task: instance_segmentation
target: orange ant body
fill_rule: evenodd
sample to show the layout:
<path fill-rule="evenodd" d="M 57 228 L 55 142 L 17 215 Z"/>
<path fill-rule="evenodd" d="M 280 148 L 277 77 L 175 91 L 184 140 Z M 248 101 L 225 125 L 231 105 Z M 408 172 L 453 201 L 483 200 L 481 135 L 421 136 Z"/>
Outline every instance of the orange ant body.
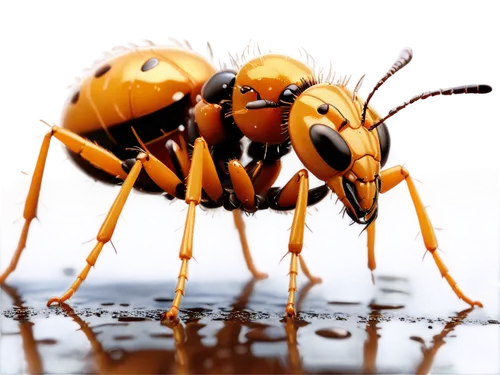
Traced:
<path fill-rule="evenodd" d="M 9 266 L 0 277 L 1 284 L 14 269 L 25 246 L 30 224 L 35 216 L 46 157 L 52 136 L 63 142 L 78 165 L 95 178 L 123 184 L 96 238 L 97 243 L 86 260 L 87 264 L 70 288 L 60 297 L 50 298 L 48 305 L 64 302 L 72 296 L 86 278 L 105 244 L 110 241 L 120 213 L 133 187 L 146 191 L 166 193 L 167 197 L 185 200 L 188 210 L 179 256 L 182 262 L 172 306 L 163 318 L 176 320 L 188 275 L 188 264 L 193 254 L 193 239 L 196 205 L 208 208 L 222 207 L 233 212 L 247 265 L 255 278 L 267 276 L 255 269 L 246 241 L 241 212 L 252 213 L 262 209 L 295 210 L 288 248 L 291 255 L 289 293 L 286 309 L 287 316 L 295 316 L 295 295 L 299 261 L 306 276 L 312 281 L 318 280 L 309 273 L 301 255 L 306 209 L 322 200 L 332 190 L 345 207 L 345 211 L 354 222 L 365 226 L 368 239 L 368 267 L 374 271 L 375 223 L 378 211 L 378 197 L 400 183 L 406 181 L 418 218 L 426 249 L 432 254 L 439 269 L 458 297 L 472 306 L 482 304 L 466 297 L 458 287 L 437 253 L 437 242 L 432 225 L 408 171 L 402 165 L 383 170 L 390 150 L 390 136 L 384 121 L 411 103 L 430 96 L 471 93 L 489 93 L 492 87 L 485 85 L 463 86 L 421 94 L 391 111 L 384 119 L 368 104 L 374 92 L 391 76 L 411 61 L 412 51 L 406 48 L 364 102 L 357 94 L 362 80 L 351 92 L 342 81 L 336 84 L 318 82 L 312 69 L 304 63 L 283 55 L 265 54 L 245 63 L 238 71 L 226 70 L 217 71 L 207 60 L 192 52 L 183 49 L 150 45 L 110 58 L 85 79 L 71 96 L 64 110 L 62 127 L 53 126 L 43 141 L 24 211 L 25 222 L 18 247 Z M 306 168 L 298 171 L 283 188 L 272 187 L 281 170 L 281 158 L 293 150 Z M 309 172 L 325 183 L 309 190 Z M 252 160 L 245 166 L 239 161 L 245 152 Z"/>

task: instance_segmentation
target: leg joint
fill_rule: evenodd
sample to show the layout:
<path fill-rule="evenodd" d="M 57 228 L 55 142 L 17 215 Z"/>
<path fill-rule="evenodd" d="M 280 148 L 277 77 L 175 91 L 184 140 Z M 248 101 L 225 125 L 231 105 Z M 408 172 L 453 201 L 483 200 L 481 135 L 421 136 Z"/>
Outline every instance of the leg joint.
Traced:
<path fill-rule="evenodd" d="M 405 178 L 405 179 L 409 177 L 410 175 L 409 171 L 405 168 L 406 167 L 401 166 L 401 173 Z"/>
<path fill-rule="evenodd" d="M 137 155 L 136 160 L 138 160 L 142 162 L 149 161 L 150 158 L 148 154 L 144 152 L 141 152 Z"/>
<path fill-rule="evenodd" d="M 305 169 L 300 170 L 297 174 L 297 176 L 300 178 L 306 177 L 305 178 L 309 177 L 308 176 L 308 171 Z"/>

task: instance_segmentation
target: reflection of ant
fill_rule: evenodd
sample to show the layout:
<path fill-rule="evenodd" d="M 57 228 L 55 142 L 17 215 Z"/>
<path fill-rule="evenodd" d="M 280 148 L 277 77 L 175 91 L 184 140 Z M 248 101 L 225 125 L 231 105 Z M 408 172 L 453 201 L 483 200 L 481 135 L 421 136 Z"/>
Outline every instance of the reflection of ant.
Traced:
<path fill-rule="evenodd" d="M 368 321 L 365 329 L 367 336 L 364 344 L 363 369 L 363 373 L 367 374 L 371 374 L 376 373 L 376 360 L 378 348 L 378 340 L 380 336 L 377 331 L 380 329 L 377 325 L 380 314 L 379 310 L 372 310 L 368 318 Z"/>
<path fill-rule="evenodd" d="M 38 344 L 33 335 L 33 323 L 28 320 L 28 316 L 24 306 L 23 307 L 24 302 L 15 288 L 5 284 L 0 285 L 0 286 L 4 292 L 6 292 L 13 301 L 13 305 L 18 308 L 17 312 L 20 316 L 20 318 L 27 318 L 25 319 L 18 319 L 20 332 L 27 365 L 27 372 L 30 374 L 43 374 L 43 363 L 38 348 Z M 3 331 L 1 335 L 6 335 Z"/>
<path fill-rule="evenodd" d="M 284 330 L 279 340 L 287 341 L 288 355 L 288 365 L 283 363 L 280 357 L 266 358 L 255 356 L 251 348 L 256 342 L 266 342 L 266 328 L 271 327 L 263 323 L 253 322 L 251 313 L 245 310 L 257 280 L 253 278 L 244 286 L 240 295 L 236 298 L 228 317 L 215 335 L 216 345 L 208 346 L 202 342 L 204 337 L 199 331 L 206 325 L 199 323 L 199 318 L 189 319 L 189 309 L 184 323 L 176 323 L 164 322 L 163 326 L 171 331 L 171 333 L 155 332 L 154 337 L 174 339 L 174 350 L 145 348 L 136 350 L 122 349 L 106 349 L 98 337 L 102 330 L 110 327 L 128 323 L 115 323 L 91 326 L 86 322 L 69 306 L 63 303 L 61 307 L 67 316 L 74 321 L 90 343 L 96 367 L 94 371 L 101 374 L 148 373 L 176 373 L 180 374 L 197 373 L 247 373 L 251 365 L 252 372 L 265 373 L 303 373 L 297 342 L 297 331 L 305 322 L 295 319 L 287 319 L 285 326 L 276 326 L 278 330 Z M 29 374 L 44 374 L 42 362 L 32 330 L 33 322 L 21 321 L 20 327 Z M 240 338 L 245 326 L 248 331 L 254 330 L 263 332 L 262 338 L 256 341 L 252 338 L 243 343 Z M 15 289 L 4 284 L 2 288 L 13 299 L 15 306 L 22 306 L 22 300 Z M 300 294 L 298 301 L 299 308 L 314 283 L 310 282 L 304 288 L 305 292 Z"/>
<path fill-rule="evenodd" d="M 421 343 L 422 347 L 423 358 L 422 361 L 417 368 L 416 373 L 420 375 L 429 373 L 435 356 L 438 350 L 441 346 L 445 344 L 444 338 L 452 331 L 454 330 L 457 325 L 460 325 L 470 312 L 473 311 L 473 306 L 460 312 L 447 323 L 441 332 L 433 337 L 432 341 L 433 345 L 429 348 L 426 347 L 425 342 L 422 338 L 413 336 L 409 338 L 415 341 Z"/>
<path fill-rule="evenodd" d="M 308 324 L 300 319 L 286 319 L 284 326 L 275 326 L 284 329 L 283 335 L 275 340 L 287 342 L 287 360 L 284 365 L 279 356 L 269 357 L 258 357 L 253 354 L 252 346 L 260 341 L 252 339 L 241 342 L 241 335 L 245 328 L 249 331 L 258 331 L 263 334 L 260 342 L 266 342 L 265 331 L 269 326 L 259 322 L 253 322 L 251 313 L 245 310 L 256 281 L 253 279 L 245 285 L 233 304 L 228 319 L 223 321 L 223 326 L 213 335 L 216 339 L 216 344 L 208 346 L 202 341 L 206 337 L 199 332 L 206 326 L 199 322 L 199 318 L 185 319 L 186 323 L 176 324 L 164 323 L 165 328 L 172 331 L 167 333 L 157 332 L 153 336 L 163 338 L 172 338 L 174 342 L 174 349 L 158 349 L 148 348 L 133 350 L 112 348 L 107 350 L 98 338 L 101 329 L 111 324 L 91 326 L 86 322 L 66 304 L 61 305 L 66 314 L 75 321 L 90 343 L 96 367 L 94 371 L 103 374 L 141 373 L 248 373 L 251 367 L 252 373 L 288 373 L 297 374 L 304 373 L 297 337 L 298 329 Z M 460 312 L 447 323 L 440 333 L 433 337 L 432 346 L 427 348 L 423 339 L 418 336 L 409 338 L 422 344 L 423 359 L 415 369 L 416 374 L 427 374 L 440 347 L 445 343 L 444 338 L 460 324 L 473 309 L 469 308 Z M 365 330 L 366 336 L 363 348 L 363 356 L 362 373 L 377 373 L 376 362 L 379 338 L 378 325 L 381 315 L 380 309 L 373 309 L 369 315 Z M 44 374 L 43 361 L 38 350 L 39 340 L 35 340 L 33 332 L 33 323 L 26 319 L 20 320 L 19 324 L 27 366 L 27 372 L 31 374 Z M 19 307 L 19 314 L 23 315 L 23 302 L 16 289 L 7 285 L 2 285 L 2 289 L 13 299 L 13 304 Z M 299 311 L 307 292 L 315 283 L 309 283 L 301 290 L 306 291 L 299 296 L 297 307 Z M 114 325 L 126 323 L 110 323 Z"/>
<path fill-rule="evenodd" d="M 445 342 L 443 339 L 458 325 L 460 325 L 470 312 L 473 311 L 473 306 L 460 312 L 447 323 L 440 333 L 434 336 L 432 341 L 433 345 L 429 348 L 426 347 L 425 342 L 422 338 L 413 336 L 409 338 L 422 344 L 422 349 L 423 357 L 415 372 L 417 374 L 424 375 L 429 373 L 435 356 L 438 350 Z M 368 374 L 377 373 L 376 360 L 378 348 L 378 341 L 380 337 L 377 331 L 380 329 L 377 325 L 381 314 L 379 309 L 373 309 L 369 315 L 365 331 L 367 335 L 364 345 L 364 352 L 363 373 Z"/>

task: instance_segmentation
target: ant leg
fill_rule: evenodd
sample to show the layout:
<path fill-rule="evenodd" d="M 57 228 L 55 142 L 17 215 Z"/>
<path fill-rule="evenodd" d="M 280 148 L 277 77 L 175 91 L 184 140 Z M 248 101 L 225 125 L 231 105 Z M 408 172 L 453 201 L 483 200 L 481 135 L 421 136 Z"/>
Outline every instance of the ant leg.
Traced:
<path fill-rule="evenodd" d="M 235 193 L 238 199 L 242 204 L 247 211 L 251 212 L 255 212 L 257 209 L 257 203 L 255 197 L 255 191 L 251 180 L 245 169 L 242 165 L 238 160 L 233 160 L 228 163 L 228 167 L 229 173 Z"/>
<path fill-rule="evenodd" d="M 290 210 L 296 208 L 297 200 L 297 196 L 300 184 L 300 179 L 295 175 L 284 187 L 272 193 L 272 196 L 268 200 L 272 209 L 281 210 Z M 306 201 L 308 206 L 316 204 L 326 196 L 329 191 L 327 185 L 324 185 L 311 189 L 307 193 L 307 197 Z M 321 283 L 322 279 L 311 274 L 302 255 L 299 259 L 301 268 L 307 278 L 313 283 Z"/>
<path fill-rule="evenodd" d="M 105 243 L 110 241 L 123 207 L 133 187 L 142 167 L 141 161 L 137 160 L 125 180 L 99 231 L 96 238 L 97 239 L 97 243 L 86 259 L 87 264 L 81 272 L 75 281 L 61 297 L 51 297 L 47 303 L 47 307 L 55 303 L 61 304 L 68 299 L 75 293 L 87 276 L 90 270 L 95 264 Z"/>
<path fill-rule="evenodd" d="M 178 278 L 178 282 L 175 291 L 175 296 L 170 310 L 162 316 L 162 320 L 176 320 L 179 308 L 185 288 L 185 283 L 188 277 L 188 263 L 192 256 L 193 240 L 195 217 L 195 208 L 200 203 L 202 187 L 212 200 L 217 201 L 222 198 L 223 192 L 222 187 L 217 175 L 217 173 L 206 143 L 202 137 L 195 140 L 190 170 L 187 182 L 185 201 L 188 205 L 188 210 L 184 232 L 179 254 L 182 263 Z"/>
<path fill-rule="evenodd" d="M 289 251 L 291 254 L 289 291 L 289 295 L 286 307 L 286 312 L 287 316 L 291 317 L 295 316 L 295 293 L 297 289 L 296 280 L 298 272 L 298 258 L 303 246 L 303 239 L 305 223 L 305 218 L 308 199 L 308 189 L 309 183 L 307 170 L 304 169 L 298 172 L 283 188 L 280 194 L 288 197 L 295 196 L 296 205 L 291 230 L 289 245 Z"/>
<path fill-rule="evenodd" d="M 29 229 L 32 220 L 36 217 L 37 207 L 44 170 L 47 156 L 52 136 L 58 139 L 73 152 L 77 153 L 97 167 L 112 175 L 125 179 L 127 175 L 122 169 L 120 160 L 110 152 L 102 148 L 70 131 L 53 125 L 50 131 L 44 137 L 32 178 L 23 214 L 25 221 L 17 248 L 8 267 L 0 276 L 0 284 L 4 283 L 6 279 L 16 268 L 22 252 L 25 248 Z"/>
<path fill-rule="evenodd" d="M 171 195 L 179 197 L 181 195 L 180 188 L 184 185 L 171 170 L 150 154 L 140 153 L 137 157 L 134 165 L 130 171 L 123 184 L 100 229 L 96 238 L 98 242 L 87 258 L 86 265 L 70 288 L 60 297 L 54 297 L 49 300 L 47 305 L 64 302 L 72 296 L 86 278 L 90 270 L 95 264 L 105 243 L 110 241 L 120 215 L 131 190 L 132 190 L 142 168 L 143 168 L 158 186 Z"/>
<path fill-rule="evenodd" d="M 262 162 L 257 162 L 256 167 L 252 174 L 245 169 L 238 160 L 233 160 L 228 163 L 229 174 L 236 196 L 247 212 L 253 212 L 257 211 L 256 183 L 259 182 L 261 186 L 264 178 L 271 179 L 271 184 L 275 181 L 277 177 L 276 173 L 273 175 L 266 174 L 267 169 L 263 167 Z M 233 219 L 233 223 L 237 233 L 244 261 L 248 271 L 255 279 L 260 280 L 268 279 L 269 275 L 265 272 L 260 271 L 255 263 L 248 239 L 245 221 L 240 210 L 235 210 L 231 212 Z M 256 181 L 255 177 L 260 177 Z"/>
<path fill-rule="evenodd" d="M 48 130 L 44 135 L 36 156 L 35 167 L 32 174 L 27 197 L 24 206 L 23 215 L 24 223 L 15 249 L 9 264 L 0 275 L 0 284 L 3 284 L 8 278 L 17 268 L 26 247 L 31 226 L 31 224 L 36 217 L 38 208 L 38 202 L 40 197 L 40 193 L 52 146 L 52 131 Z"/>
<path fill-rule="evenodd" d="M 277 160 L 271 163 L 263 163 L 262 161 L 252 162 L 245 168 L 251 177 L 252 183 L 254 187 L 256 194 L 260 195 L 262 194 L 266 194 L 272 186 L 278 177 L 280 173 L 282 166 L 281 160 Z"/>
<path fill-rule="evenodd" d="M 245 232 L 245 225 L 242 216 L 241 212 L 237 209 L 233 211 L 233 216 L 236 228 L 237 228 L 242 246 L 244 258 L 249 271 L 250 271 L 255 279 L 264 279 L 268 277 L 267 273 L 262 273 L 257 270 L 253 262 L 249 248 Z"/>
<path fill-rule="evenodd" d="M 381 193 L 385 193 L 401 182 L 406 181 L 410 193 L 417 215 L 424 242 L 426 249 L 431 253 L 438 268 L 441 274 L 447 281 L 456 295 L 467 303 L 472 306 L 482 306 L 481 302 L 477 301 L 473 301 L 464 295 L 457 285 L 456 281 L 452 278 L 436 250 L 438 245 L 434 230 L 431 223 L 424 206 L 407 169 L 402 166 L 395 166 L 380 173 L 382 186 Z"/>
<path fill-rule="evenodd" d="M 178 177 L 183 180 L 187 177 L 189 173 L 189 169 L 190 165 L 187 150 L 182 150 L 176 142 L 171 139 L 167 141 L 165 146 L 168 152 L 174 166 L 174 169 Z"/>
<path fill-rule="evenodd" d="M 367 231 L 367 237 L 368 259 L 368 267 L 370 270 L 372 274 L 372 281 L 374 284 L 374 279 L 373 272 L 376 268 L 375 253 L 374 249 L 375 245 L 375 226 L 376 220 L 375 220 L 368 226 Z"/>

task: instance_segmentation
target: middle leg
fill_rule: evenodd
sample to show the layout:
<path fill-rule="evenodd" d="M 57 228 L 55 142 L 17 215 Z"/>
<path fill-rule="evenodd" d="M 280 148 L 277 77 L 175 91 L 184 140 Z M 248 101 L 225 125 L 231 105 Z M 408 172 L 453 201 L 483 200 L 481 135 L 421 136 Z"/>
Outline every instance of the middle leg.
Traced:
<path fill-rule="evenodd" d="M 241 209 L 247 212 L 254 212 L 258 210 L 258 197 L 257 197 L 254 183 L 246 170 L 238 160 L 233 160 L 228 163 L 228 170 L 234 191 L 236 196 L 242 205 Z M 258 271 L 256 268 L 252 259 L 245 232 L 245 226 L 240 209 L 235 209 L 233 213 L 234 222 L 239 234 L 240 239 L 246 264 L 248 269 L 256 279 L 262 279 L 267 277 L 267 274 Z"/>
<path fill-rule="evenodd" d="M 175 296 L 170 309 L 162 316 L 162 320 L 168 319 L 172 321 L 177 319 L 179 307 L 184 293 L 186 280 L 188 279 L 188 265 L 193 253 L 193 240 L 195 217 L 195 209 L 201 200 L 202 187 L 212 200 L 217 202 L 222 198 L 223 190 L 207 145 L 203 138 L 197 138 L 195 142 L 187 184 L 185 197 L 185 201 L 188 205 L 188 210 L 179 256 L 182 262 L 175 291 Z"/>

